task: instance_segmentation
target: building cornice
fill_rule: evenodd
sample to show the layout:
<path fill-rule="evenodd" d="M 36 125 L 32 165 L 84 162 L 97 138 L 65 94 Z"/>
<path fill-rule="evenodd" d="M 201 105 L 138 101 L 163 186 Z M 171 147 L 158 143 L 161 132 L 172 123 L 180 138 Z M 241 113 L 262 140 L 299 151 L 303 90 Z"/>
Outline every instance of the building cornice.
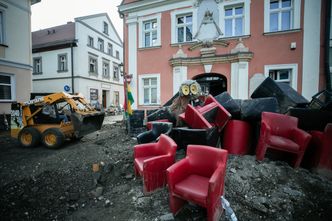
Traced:
<path fill-rule="evenodd" d="M 125 4 L 121 4 L 118 8 L 120 14 L 128 13 L 138 11 L 144 9 L 144 10 L 147 9 L 153 8 L 177 2 L 180 2 L 177 0 L 147 0 L 143 1 L 139 1 L 131 3 Z M 186 0 L 191 2 L 193 2 L 190 0 Z"/>
<path fill-rule="evenodd" d="M 77 45 L 77 40 L 66 40 L 62 41 L 52 42 L 48 43 L 36 45 L 33 45 L 32 52 L 33 53 L 48 51 L 56 50 L 65 48 L 76 47 Z"/>
<path fill-rule="evenodd" d="M 100 80 L 101 79 L 92 78 L 81 76 L 75 76 L 72 78 L 79 79 L 83 79 L 90 80 L 103 83 L 106 83 L 119 86 L 123 86 L 123 84 L 121 83 L 116 82 L 112 81 Z M 53 80 L 57 80 L 61 79 L 62 80 L 66 79 L 70 79 L 73 77 L 69 76 L 71 77 L 61 77 L 45 78 L 35 78 L 31 80 L 34 81 L 40 81 Z"/>
<path fill-rule="evenodd" d="M 29 64 L 20 63 L 6 60 L 2 59 L 0 59 L 0 66 L 5 66 L 13 68 L 18 68 L 28 70 L 32 70 L 32 66 Z"/>
<path fill-rule="evenodd" d="M 178 66 L 183 66 L 202 65 L 206 64 L 227 63 L 231 63 L 245 61 L 250 61 L 253 57 L 253 53 L 251 52 L 238 52 L 240 53 L 230 54 L 219 55 L 208 57 L 190 57 L 182 58 L 184 57 L 178 58 L 173 58 L 169 60 L 170 63 L 173 67 Z"/>

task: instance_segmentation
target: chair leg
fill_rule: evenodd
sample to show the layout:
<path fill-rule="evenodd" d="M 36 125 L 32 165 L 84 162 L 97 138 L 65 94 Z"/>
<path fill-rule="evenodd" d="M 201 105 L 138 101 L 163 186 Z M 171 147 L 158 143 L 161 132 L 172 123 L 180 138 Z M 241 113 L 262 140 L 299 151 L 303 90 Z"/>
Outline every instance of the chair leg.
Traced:
<path fill-rule="evenodd" d="M 208 205 L 207 210 L 207 220 L 210 221 L 218 221 L 220 218 L 222 213 L 221 202 L 217 201 L 218 202 L 214 204 L 216 205 Z"/>
<path fill-rule="evenodd" d="M 175 196 L 172 196 L 172 193 L 170 193 L 169 200 L 169 204 L 171 212 L 175 215 L 178 213 L 186 202 L 186 201 Z"/>
<path fill-rule="evenodd" d="M 298 168 L 300 165 L 303 158 L 304 153 L 303 152 L 298 154 L 297 155 L 294 161 L 293 162 L 293 166 L 294 168 Z"/>
<path fill-rule="evenodd" d="M 259 141 L 256 149 L 256 160 L 260 160 L 259 161 L 263 160 L 266 152 L 267 147 L 265 147 L 267 146 L 263 144 L 262 141 Z"/>

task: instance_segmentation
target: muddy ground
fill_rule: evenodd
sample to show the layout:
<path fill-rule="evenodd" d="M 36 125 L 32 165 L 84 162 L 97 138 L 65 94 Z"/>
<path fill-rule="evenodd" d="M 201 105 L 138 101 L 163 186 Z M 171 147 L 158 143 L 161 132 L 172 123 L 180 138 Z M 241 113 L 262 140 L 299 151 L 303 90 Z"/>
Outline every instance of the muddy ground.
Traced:
<path fill-rule="evenodd" d="M 81 141 L 74 143 L 67 143 L 63 148 L 56 150 L 50 150 L 41 146 L 27 149 L 19 146 L 17 141 L 5 136 L 0 136 L 0 220 L 120 220 L 205 220 L 205 210 L 192 204 L 188 205 L 175 217 L 171 216 L 168 204 L 168 193 L 166 188 L 157 191 L 144 197 L 142 190 L 142 180 L 134 178 L 133 169 L 132 148 L 137 142 L 125 134 L 125 127 L 119 122 L 115 124 L 105 124 L 102 130 L 85 137 Z M 253 156 L 237 156 L 229 155 L 225 185 L 225 196 L 230 202 L 239 220 L 331 220 L 332 214 L 332 182 L 326 178 L 304 169 L 293 170 L 286 162 L 267 160 L 258 163 Z M 99 172 L 93 172 L 92 165 L 97 163 L 101 166 Z M 177 159 L 183 158 L 185 154 L 184 150 L 178 150 Z M 222 220 L 227 220 L 223 214 Z"/>

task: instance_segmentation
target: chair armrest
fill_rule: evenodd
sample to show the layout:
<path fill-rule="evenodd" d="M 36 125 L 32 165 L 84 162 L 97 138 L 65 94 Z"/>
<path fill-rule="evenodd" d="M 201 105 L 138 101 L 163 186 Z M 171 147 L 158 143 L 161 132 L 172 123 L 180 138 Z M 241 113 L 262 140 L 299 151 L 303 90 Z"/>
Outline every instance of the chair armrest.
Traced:
<path fill-rule="evenodd" d="M 271 136 L 271 127 L 267 124 L 264 122 L 261 123 L 260 136 L 261 136 L 265 139 Z"/>
<path fill-rule="evenodd" d="M 174 185 L 184 179 L 190 175 L 190 168 L 189 159 L 187 158 L 185 158 L 174 164 L 167 169 L 167 177 L 168 183 L 170 190 L 172 190 L 174 189 Z"/>
<path fill-rule="evenodd" d="M 168 154 L 170 155 L 162 155 L 153 157 L 148 159 L 144 161 L 143 167 L 144 167 L 143 171 L 152 172 L 164 171 L 175 162 L 175 156 Z"/>
<path fill-rule="evenodd" d="M 147 131 L 143 132 L 138 135 L 137 134 L 137 138 L 136 136 L 138 144 L 148 143 L 154 141 L 155 141 L 156 137 L 154 135 L 152 131 Z"/>
<path fill-rule="evenodd" d="M 150 156 L 156 155 L 155 146 L 158 144 L 154 143 L 147 143 L 145 144 L 141 144 L 134 146 L 134 158 Z"/>
<path fill-rule="evenodd" d="M 308 133 L 305 131 L 298 128 L 294 128 L 292 131 L 292 134 L 291 139 L 300 146 L 300 151 L 305 151 L 309 143 L 312 136 Z"/>
<path fill-rule="evenodd" d="M 223 191 L 224 181 L 226 169 L 226 164 L 223 164 L 217 168 L 211 177 L 209 181 L 209 188 L 208 193 L 209 197 L 207 198 L 211 199 L 211 202 L 216 202 L 214 201 L 219 200 L 220 195 L 222 195 Z"/>

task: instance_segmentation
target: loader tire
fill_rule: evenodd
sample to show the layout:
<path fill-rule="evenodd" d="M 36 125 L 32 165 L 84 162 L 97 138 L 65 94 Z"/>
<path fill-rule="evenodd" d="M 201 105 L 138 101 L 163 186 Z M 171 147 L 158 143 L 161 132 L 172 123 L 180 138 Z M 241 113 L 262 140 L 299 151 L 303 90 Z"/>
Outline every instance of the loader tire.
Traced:
<path fill-rule="evenodd" d="M 30 127 L 26 127 L 21 130 L 18 135 L 18 139 L 20 143 L 23 147 L 33 147 L 39 144 L 41 136 L 39 132 L 36 128 Z"/>
<path fill-rule="evenodd" d="M 42 142 L 47 148 L 54 149 L 58 148 L 64 143 L 65 137 L 63 133 L 57 128 L 50 128 L 46 130 L 45 130 L 42 135 Z"/>

